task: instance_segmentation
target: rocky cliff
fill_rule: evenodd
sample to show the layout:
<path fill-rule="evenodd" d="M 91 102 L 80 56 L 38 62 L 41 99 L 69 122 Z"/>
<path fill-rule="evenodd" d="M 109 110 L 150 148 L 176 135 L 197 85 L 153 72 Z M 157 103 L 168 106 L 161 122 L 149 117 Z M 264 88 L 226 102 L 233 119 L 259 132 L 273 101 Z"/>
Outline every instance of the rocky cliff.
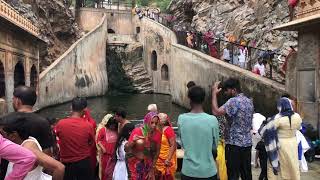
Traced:
<path fill-rule="evenodd" d="M 41 71 L 46 67 L 51 64 L 54 60 L 64 53 L 75 41 L 81 37 L 82 32 L 79 28 L 72 14 L 72 13 L 64 3 L 64 0 L 6 0 L 7 4 L 8 3 L 17 10 L 23 15 L 29 19 L 36 25 L 37 25 L 41 32 L 41 38 L 47 42 L 46 50 L 42 51 L 40 56 L 41 62 L 40 60 Z"/>
<path fill-rule="evenodd" d="M 217 35 L 224 33 L 227 35 L 234 35 L 238 39 L 243 38 L 247 40 L 256 41 L 256 46 L 260 48 L 272 50 L 279 49 L 281 54 L 287 55 L 290 46 L 297 46 L 297 33 L 291 32 L 281 32 L 272 30 L 273 27 L 289 21 L 289 16 L 287 2 L 286 0 L 173 0 L 169 7 L 170 11 L 174 14 L 177 19 L 174 26 L 174 30 L 194 30 L 204 32 L 210 29 L 214 31 Z"/>

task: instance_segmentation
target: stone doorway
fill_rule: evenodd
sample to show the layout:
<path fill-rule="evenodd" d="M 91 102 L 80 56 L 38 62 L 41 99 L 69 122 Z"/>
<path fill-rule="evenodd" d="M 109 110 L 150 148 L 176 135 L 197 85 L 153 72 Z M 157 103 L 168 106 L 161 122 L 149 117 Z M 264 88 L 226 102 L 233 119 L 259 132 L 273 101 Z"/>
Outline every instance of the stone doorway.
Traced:
<path fill-rule="evenodd" d="M 162 64 L 161 71 L 161 79 L 167 81 L 169 80 L 169 72 L 168 67 L 165 63 L 163 66 Z"/>
<path fill-rule="evenodd" d="M 157 53 L 154 49 L 154 51 L 152 51 L 151 56 L 151 69 L 154 71 L 158 70 L 157 69 Z"/>
<path fill-rule="evenodd" d="M 25 85 L 25 78 L 24 67 L 22 62 L 18 62 L 15 66 L 14 73 L 14 88 L 15 88 L 21 85 Z"/>
<path fill-rule="evenodd" d="M 38 83 L 38 75 L 37 70 L 34 64 L 31 68 L 30 75 L 30 87 L 32 87 L 36 88 Z"/>

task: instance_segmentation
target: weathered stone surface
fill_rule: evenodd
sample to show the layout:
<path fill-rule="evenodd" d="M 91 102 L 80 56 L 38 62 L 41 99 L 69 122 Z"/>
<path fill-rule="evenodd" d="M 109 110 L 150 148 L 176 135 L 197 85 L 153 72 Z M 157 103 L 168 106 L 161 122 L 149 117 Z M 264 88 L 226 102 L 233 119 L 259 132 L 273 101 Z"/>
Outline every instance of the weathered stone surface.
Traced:
<path fill-rule="evenodd" d="M 40 75 L 40 87 L 37 108 L 41 108 L 52 105 L 63 103 L 69 101 L 78 96 L 87 97 L 91 97 L 103 95 L 107 92 L 108 84 L 108 77 L 105 63 L 106 55 L 107 29 L 107 19 L 104 15 L 98 26 L 84 36 L 71 46 L 60 58 L 55 61 L 45 70 Z"/>
<path fill-rule="evenodd" d="M 129 44 L 131 45 L 121 44 L 109 44 L 107 51 L 108 56 L 107 57 L 107 66 L 109 86 L 109 93 L 113 94 L 116 93 L 151 93 L 154 91 L 151 89 L 152 85 L 151 77 L 148 74 L 144 66 L 144 62 L 142 58 L 143 48 L 140 43 Z"/>
<path fill-rule="evenodd" d="M 42 70 L 48 66 L 56 59 L 62 55 L 74 42 L 82 36 L 82 32 L 75 21 L 71 11 L 65 5 L 63 0 L 5 0 L 20 13 L 29 19 L 35 24 L 37 25 L 41 32 L 41 38 L 48 43 L 47 50 L 48 51 L 40 53 L 41 57 L 40 66 Z"/>
<path fill-rule="evenodd" d="M 287 1 L 275 0 L 203 0 L 199 1 L 195 0 L 173 0 L 170 6 L 170 10 L 177 18 L 174 27 L 175 30 L 195 30 L 203 32 L 207 31 L 209 29 L 214 30 L 217 35 L 224 33 L 227 35 L 235 35 L 238 39 L 243 38 L 247 40 L 256 41 L 256 46 L 260 48 L 272 50 L 280 50 L 280 53 L 286 55 L 289 50 L 289 46 L 297 46 L 297 33 L 293 32 L 282 32 L 270 30 L 276 26 L 289 21 Z"/>

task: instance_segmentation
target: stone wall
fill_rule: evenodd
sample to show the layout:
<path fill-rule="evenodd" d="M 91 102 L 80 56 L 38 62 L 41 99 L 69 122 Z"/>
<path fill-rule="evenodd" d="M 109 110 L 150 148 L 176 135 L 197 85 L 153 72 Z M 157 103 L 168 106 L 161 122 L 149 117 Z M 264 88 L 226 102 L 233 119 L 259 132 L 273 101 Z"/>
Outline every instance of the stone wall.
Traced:
<path fill-rule="evenodd" d="M 172 50 L 171 45 L 178 42 L 175 35 L 171 30 L 160 24 L 147 18 L 141 19 L 143 20 L 135 19 L 135 26 L 141 28 L 141 33 L 138 34 L 138 40 L 144 44 L 144 52 L 143 56 L 145 61 L 145 66 L 149 74 L 153 77 L 152 81 L 154 92 L 157 93 L 170 94 L 170 81 L 165 79 L 161 78 L 161 70 L 166 64 L 168 68 L 168 72 L 169 80 L 173 70 L 171 69 L 173 60 L 170 55 Z M 154 53 L 156 56 L 156 63 L 155 61 L 156 68 L 152 68 L 152 63 L 155 59 Z"/>
<path fill-rule="evenodd" d="M 78 25 L 86 32 L 88 32 L 92 30 L 100 23 L 101 19 L 102 18 L 104 14 L 102 12 L 92 8 L 81 8 L 79 11 L 77 21 Z"/>
<path fill-rule="evenodd" d="M 105 64 L 106 54 L 107 28 L 107 17 L 104 15 L 97 27 L 80 39 L 74 44 L 58 59 L 43 72 L 40 75 L 40 86 L 38 103 L 37 108 L 40 108 L 61 103 L 68 101 L 77 96 L 96 96 L 103 95 L 107 91 L 108 83 L 107 73 Z"/>
<path fill-rule="evenodd" d="M 253 98 L 256 111 L 268 116 L 276 113 L 276 103 L 279 97 L 286 92 L 284 85 L 275 82 L 266 78 L 261 77 L 238 67 L 213 58 L 202 53 L 177 44 L 176 36 L 171 30 L 160 24 L 144 17 L 142 20 L 135 19 L 135 27 L 141 26 L 141 32 L 138 36 L 138 38 L 144 45 L 144 61 L 149 73 L 152 77 L 153 87 L 155 93 L 172 94 L 173 102 L 185 107 L 189 107 L 189 101 L 187 97 L 187 90 L 186 85 L 189 81 L 193 81 L 205 88 L 208 96 L 205 103 L 205 109 L 210 113 L 211 102 L 210 104 L 211 96 L 210 87 L 212 82 L 225 80 L 230 77 L 239 77 L 244 93 L 251 98 Z M 164 80 L 162 68 L 166 64 L 168 68 L 168 80 Z M 154 50 L 157 54 L 156 70 L 154 67 L 152 53 Z M 220 103 L 221 105 L 224 101 L 223 97 L 220 97 Z"/>
<path fill-rule="evenodd" d="M 100 9 L 94 8 L 81 8 L 79 11 L 79 17 L 77 21 L 81 28 L 82 28 L 86 31 L 89 31 L 93 29 L 99 22 L 99 20 L 103 14 L 106 14 L 107 22 L 108 20 L 108 24 L 107 26 L 109 30 L 114 31 L 115 34 L 127 35 L 131 35 L 135 34 L 135 28 L 133 24 L 131 11 L 127 11 L 109 10 L 101 8 Z"/>
<path fill-rule="evenodd" d="M 185 107 L 189 106 L 188 102 L 186 85 L 189 81 L 193 81 L 197 84 L 205 88 L 207 95 L 211 95 L 210 88 L 211 82 L 222 81 L 230 77 L 238 77 L 241 83 L 241 88 L 246 95 L 253 99 L 256 112 L 259 112 L 265 115 L 270 116 L 276 112 L 276 102 L 281 95 L 285 93 L 285 89 L 284 85 L 275 82 L 266 78 L 261 77 L 238 67 L 213 58 L 202 53 L 177 44 L 173 44 L 171 51 L 172 60 L 171 65 L 171 77 L 170 79 L 171 93 L 173 101 Z M 207 104 L 210 105 L 210 98 L 208 97 Z M 210 108 L 206 107 L 207 111 Z"/>

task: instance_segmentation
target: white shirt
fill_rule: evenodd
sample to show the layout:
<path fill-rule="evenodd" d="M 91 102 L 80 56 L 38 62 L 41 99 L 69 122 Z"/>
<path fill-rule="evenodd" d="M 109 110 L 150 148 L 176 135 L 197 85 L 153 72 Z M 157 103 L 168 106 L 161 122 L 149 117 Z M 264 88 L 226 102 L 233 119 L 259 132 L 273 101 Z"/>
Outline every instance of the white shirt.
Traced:
<path fill-rule="evenodd" d="M 265 67 L 262 63 L 261 66 L 258 62 L 254 67 L 254 69 L 258 69 L 259 71 L 261 76 L 265 76 L 266 75 L 265 72 Z"/>
<path fill-rule="evenodd" d="M 230 53 L 228 49 L 226 47 L 223 51 L 223 59 L 226 60 L 230 60 Z"/>

